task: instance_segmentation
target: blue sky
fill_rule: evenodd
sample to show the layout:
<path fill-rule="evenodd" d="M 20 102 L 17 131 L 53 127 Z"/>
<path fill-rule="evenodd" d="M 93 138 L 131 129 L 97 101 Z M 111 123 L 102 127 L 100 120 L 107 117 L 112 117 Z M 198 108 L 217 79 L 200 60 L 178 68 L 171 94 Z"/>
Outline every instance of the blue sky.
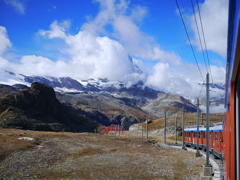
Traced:
<path fill-rule="evenodd" d="M 196 64 L 174 0 L 81 0 L 70 0 L 66 1 L 52 0 L 0 0 L 0 69 L 31 75 L 59 76 L 69 76 L 77 79 L 100 78 L 107 78 L 113 80 L 121 80 L 132 83 L 142 79 L 148 85 L 158 89 L 181 94 L 191 91 L 190 95 L 196 96 L 199 91 L 198 83 L 203 81 Z M 225 83 L 225 69 L 227 34 L 228 0 L 199 0 L 202 18 L 213 78 L 213 82 Z M 202 73 L 205 79 L 206 69 L 201 53 L 190 0 L 178 0 L 199 64 Z M 194 6 L 197 11 L 196 0 L 193 0 Z M 142 73 L 136 70 L 136 65 L 140 68 Z M 129 61 L 128 54 L 132 57 L 133 61 Z"/>

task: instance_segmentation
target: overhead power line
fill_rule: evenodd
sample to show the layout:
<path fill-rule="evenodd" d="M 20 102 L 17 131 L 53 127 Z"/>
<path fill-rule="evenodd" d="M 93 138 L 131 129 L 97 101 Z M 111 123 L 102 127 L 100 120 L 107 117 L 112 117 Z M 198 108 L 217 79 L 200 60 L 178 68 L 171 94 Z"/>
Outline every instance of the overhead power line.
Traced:
<path fill-rule="evenodd" d="M 199 97 L 200 99 L 200 97 L 204 84 L 202 84 L 201 89 L 199 93 L 198 99 Z"/>
<path fill-rule="evenodd" d="M 193 6 L 193 1 L 191 0 L 191 3 L 194 16 L 195 20 L 196 28 L 197 28 L 198 36 L 200 43 L 203 56 L 203 57 L 205 64 L 207 73 L 208 72 L 207 63 L 206 62 L 205 55 L 203 50 L 202 41 L 200 35 L 197 21 L 195 13 L 194 4 Z"/>
<path fill-rule="evenodd" d="M 199 16 L 201 26 L 202 30 L 203 37 L 205 46 L 206 52 L 208 63 L 209 68 L 212 81 L 213 84 L 213 78 L 211 70 L 209 58 L 208 53 L 208 51 L 205 39 L 204 31 L 202 22 L 200 8 L 199 9 L 199 4 L 198 0 L 197 0 L 197 4 Z"/>
<path fill-rule="evenodd" d="M 175 0 L 178 10 L 180 14 L 181 19 L 184 26 L 184 28 L 188 38 L 188 40 L 190 44 L 191 49 L 195 60 L 199 71 L 203 81 L 204 83 L 204 81 L 200 68 L 195 54 L 192 46 L 191 41 L 188 34 L 185 23 L 184 22 L 181 11 L 179 7 L 178 2 L 179 1 Z"/>

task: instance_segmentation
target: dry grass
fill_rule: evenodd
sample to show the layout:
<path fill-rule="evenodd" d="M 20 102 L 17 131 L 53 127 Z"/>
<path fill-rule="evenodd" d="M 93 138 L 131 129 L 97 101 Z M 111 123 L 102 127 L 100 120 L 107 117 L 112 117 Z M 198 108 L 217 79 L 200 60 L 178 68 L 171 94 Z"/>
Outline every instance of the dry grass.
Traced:
<path fill-rule="evenodd" d="M 156 144 L 156 141 L 148 140 L 132 137 L 125 137 L 102 135 L 87 133 L 45 132 L 29 131 L 1 129 L 1 154 L 4 154 L 1 159 L 0 166 L 0 177 L 7 179 L 85 179 L 170 179 L 198 179 L 204 160 L 195 158 L 194 154 L 183 150 L 178 150 Z M 35 141 L 19 140 L 18 137 L 33 137 Z"/>

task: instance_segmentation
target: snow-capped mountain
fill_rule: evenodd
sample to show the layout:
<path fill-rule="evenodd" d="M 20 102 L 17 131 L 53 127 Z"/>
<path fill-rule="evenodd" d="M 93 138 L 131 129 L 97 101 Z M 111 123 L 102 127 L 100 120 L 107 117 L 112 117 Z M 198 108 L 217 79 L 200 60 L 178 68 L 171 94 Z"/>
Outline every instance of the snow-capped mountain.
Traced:
<path fill-rule="evenodd" d="M 30 86 L 34 82 L 38 82 L 46 84 L 52 87 L 57 91 L 62 92 L 89 93 L 108 94 L 112 95 L 116 97 L 137 97 L 141 99 L 149 98 L 154 99 L 158 97 L 158 93 L 165 93 L 162 91 L 158 91 L 152 88 L 145 86 L 143 82 L 139 81 L 138 83 L 132 84 L 127 84 L 123 82 L 115 81 L 110 81 L 107 79 L 98 79 L 76 80 L 70 77 L 66 77 L 32 76 L 26 75 L 13 73 L 13 72 L 6 71 L 0 73 L 0 83 L 5 84 L 11 85 L 16 84 L 24 84 Z M 217 111 L 224 112 L 224 101 L 225 85 L 221 83 L 215 83 L 210 86 L 211 101 L 211 106 Z M 203 103 L 200 107 L 201 111 L 205 111 L 205 98 L 204 94 L 199 100 Z M 189 103 L 196 104 L 196 98 L 184 96 L 185 99 L 189 100 Z M 177 93 L 171 92 L 169 94 L 175 94 Z"/>
<path fill-rule="evenodd" d="M 116 95 L 122 93 L 126 91 L 134 96 L 143 95 L 147 97 L 151 97 L 156 96 L 157 92 L 158 93 L 163 91 L 157 91 L 151 88 L 144 86 L 144 82 L 140 81 L 138 83 L 132 84 L 127 84 L 123 82 L 115 81 L 110 81 L 107 79 L 96 79 L 80 80 L 76 80 L 69 77 L 54 77 L 44 76 L 46 77 L 40 76 L 31 76 L 20 74 L 12 73 L 14 72 L 5 71 L 5 73 L 2 73 L 0 79 L 0 83 L 5 84 L 11 85 L 16 84 L 24 84 L 29 86 L 31 83 L 36 82 L 43 83 L 48 85 L 52 87 L 57 91 L 62 92 L 79 92 L 102 93 L 109 93 L 113 95 L 115 94 Z"/>

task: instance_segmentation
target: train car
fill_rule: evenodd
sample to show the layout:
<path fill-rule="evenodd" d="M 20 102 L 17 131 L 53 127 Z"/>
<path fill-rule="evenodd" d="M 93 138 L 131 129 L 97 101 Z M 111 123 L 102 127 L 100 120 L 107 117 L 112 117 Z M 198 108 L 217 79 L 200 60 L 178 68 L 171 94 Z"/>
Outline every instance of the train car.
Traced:
<path fill-rule="evenodd" d="M 209 132 L 210 130 L 210 149 L 211 153 L 213 153 L 215 157 L 217 157 L 221 159 L 223 159 L 223 123 L 215 123 L 213 127 L 210 127 Z"/>
<path fill-rule="evenodd" d="M 188 128 L 184 129 L 184 142 L 186 146 L 193 147 L 197 147 L 197 126 L 191 126 Z M 206 130 L 205 126 L 201 125 L 199 125 L 199 148 L 204 148 L 205 146 L 206 141 L 205 138 L 205 133 L 204 133 Z"/>
<path fill-rule="evenodd" d="M 210 137 L 209 148 L 210 153 L 213 153 L 215 157 L 217 157 L 221 159 L 223 158 L 223 124 L 221 123 L 215 123 L 214 126 L 210 127 L 209 130 Z M 200 149 L 206 150 L 206 127 L 202 125 L 200 125 L 199 128 L 199 142 L 197 145 L 197 126 L 192 126 L 188 128 L 184 129 L 185 137 L 184 144 L 189 147 L 196 148 L 198 147 Z"/>
<path fill-rule="evenodd" d="M 227 54 L 226 79 L 226 91 L 225 102 L 226 114 L 224 123 L 223 136 L 223 144 L 224 148 L 223 150 L 225 166 L 225 172 L 227 180 L 236 180 L 234 179 L 240 180 L 240 146 L 239 148 L 240 141 L 240 137 L 239 133 L 240 125 L 239 118 L 240 98 L 239 100 L 240 94 L 240 0 L 229 0 L 229 8 L 228 31 Z"/>

